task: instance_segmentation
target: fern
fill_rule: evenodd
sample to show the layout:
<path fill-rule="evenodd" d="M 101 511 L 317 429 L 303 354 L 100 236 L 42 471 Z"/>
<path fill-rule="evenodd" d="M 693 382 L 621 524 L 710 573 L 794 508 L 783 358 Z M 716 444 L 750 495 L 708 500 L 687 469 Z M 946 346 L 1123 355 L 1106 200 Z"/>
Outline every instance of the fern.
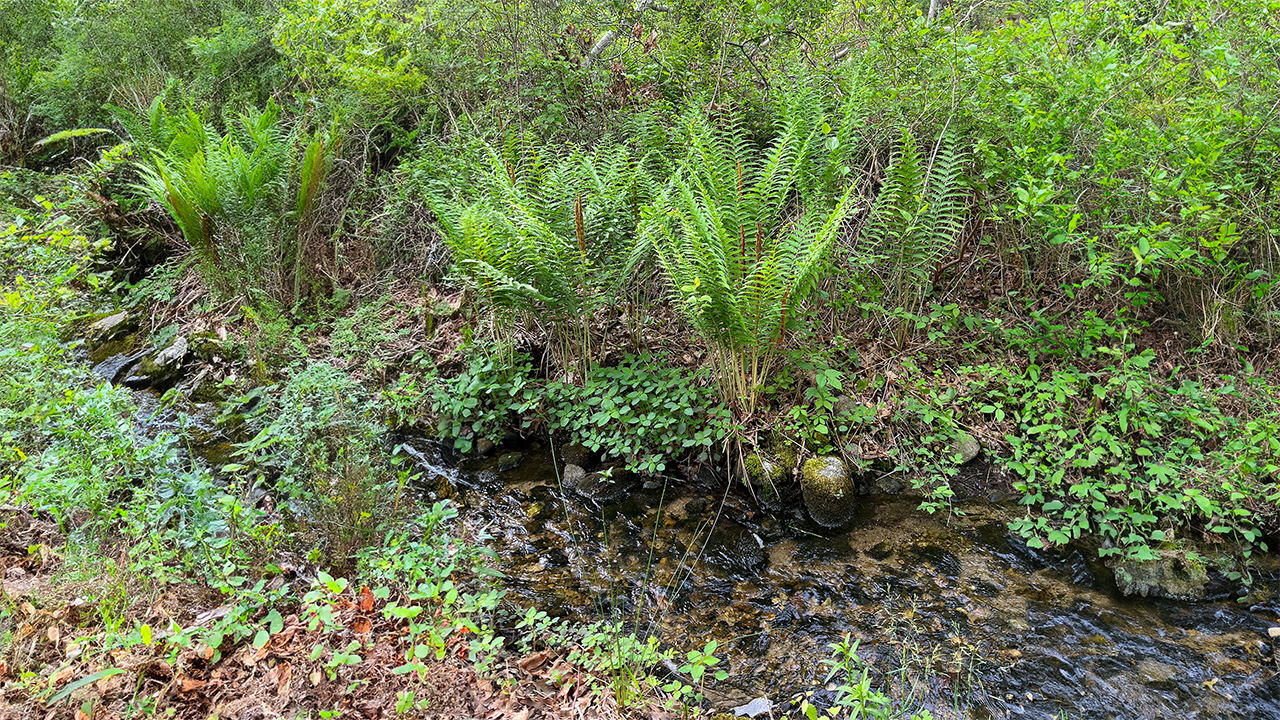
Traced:
<path fill-rule="evenodd" d="M 805 166 L 813 163 L 823 139 L 821 116 L 810 113 L 811 105 L 797 101 L 783 108 L 780 133 L 763 152 L 752 152 L 739 124 L 731 122 L 719 128 L 697 109 L 686 113 L 684 123 L 689 151 L 682 167 L 644 216 L 643 234 L 668 276 L 672 292 L 692 324 L 715 348 L 722 395 L 741 415 L 753 412 L 757 389 L 767 374 L 788 319 L 809 292 L 821 266 L 826 262 L 835 236 L 852 208 L 852 187 L 833 203 L 823 203 Z"/>
<path fill-rule="evenodd" d="M 590 364 L 592 352 L 588 323 L 595 309 L 611 301 L 629 266 L 624 262 L 635 239 L 636 207 L 647 200 L 653 184 L 625 146 L 606 142 L 591 152 L 574 147 L 556 149 L 522 136 L 509 138 L 500 148 L 487 148 L 485 166 L 463 173 L 466 181 L 441 187 L 427 199 L 455 258 L 460 275 L 489 305 L 492 333 L 501 336 L 515 312 L 547 322 L 561 370 L 567 372 L 574 363 Z"/>
<path fill-rule="evenodd" d="M 939 137 L 936 153 L 929 167 L 912 133 L 906 131 L 893 155 L 871 215 L 860 239 L 855 256 L 864 267 L 879 278 L 883 291 L 882 306 L 898 308 L 895 332 L 901 342 L 912 324 L 905 315 L 918 315 L 932 290 L 931 285 L 933 271 L 952 248 L 964 225 L 965 204 L 963 191 L 965 156 L 950 137 Z"/>
<path fill-rule="evenodd" d="M 297 300 L 303 270 L 298 253 L 302 222 L 314 206 L 327 168 L 325 138 L 310 140 L 300 158 L 293 150 L 297 136 L 284 128 L 276 104 L 240 115 L 238 128 L 220 137 L 193 110 L 176 116 L 168 114 L 162 103 L 153 103 L 147 125 L 134 118 L 124 124 L 150 143 L 150 160 L 142 164 L 140 190 L 165 206 L 198 256 L 213 289 L 230 297 L 248 291 L 290 304 Z"/>

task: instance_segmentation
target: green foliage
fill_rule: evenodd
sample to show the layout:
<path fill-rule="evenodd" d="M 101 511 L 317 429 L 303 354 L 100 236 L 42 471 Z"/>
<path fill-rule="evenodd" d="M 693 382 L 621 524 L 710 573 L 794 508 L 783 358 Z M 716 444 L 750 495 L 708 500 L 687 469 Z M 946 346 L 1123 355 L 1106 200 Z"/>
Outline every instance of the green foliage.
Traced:
<path fill-rule="evenodd" d="M 254 483 L 272 483 L 278 492 L 287 495 L 299 510 L 293 517 L 301 528 L 316 528 L 331 563 L 337 568 L 346 568 L 358 550 L 374 541 L 376 532 L 397 516 L 402 489 L 411 475 L 382 450 L 377 409 L 361 386 L 347 374 L 324 363 L 312 363 L 293 375 L 280 393 L 258 409 L 260 431 L 236 449 L 241 461 L 223 470 L 242 473 Z"/>
<path fill-rule="evenodd" d="M 546 389 L 546 412 L 551 430 L 565 430 L 576 441 L 608 457 L 625 459 L 630 469 L 657 474 L 665 472 L 670 461 L 685 457 L 698 462 L 709 462 L 733 427 L 730 414 L 710 389 L 712 383 L 706 370 L 691 374 L 676 368 L 664 367 L 652 356 L 627 357 L 618 366 L 595 368 L 581 387 L 562 383 L 550 383 Z"/>
<path fill-rule="evenodd" d="M 323 133 L 307 138 L 284 129 L 279 108 L 271 101 L 263 111 L 248 111 L 240 116 L 238 130 L 221 137 L 193 110 L 175 118 L 158 99 L 150 106 L 148 126 L 129 116 L 129 125 L 138 129 L 139 139 L 150 142 L 153 162 L 143 167 L 143 191 L 167 210 L 201 260 L 201 266 L 211 285 L 226 297 L 244 293 L 254 302 L 272 301 L 295 304 L 308 287 L 301 240 L 327 170 L 334 142 Z M 294 144 L 306 144 L 300 158 L 294 153 Z"/>
<path fill-rule="evenodd" d="M 896 315 L 895 331 L 900 348 L 904 343 L 909 321 L 921 312 L 932 287 L 933 275 L 942 258 L 953 249 L 965 221 L 965 205 L 961 192 L 963 154 L 956 151 L 954 138 L 939 137 L 932 156 L 926 160 L 909 130 L 903 136 L 886 171 L 886 176 L 867 224 L 850 260 L 878 275 L 883 293 L 880 298 L 880 311 Z"/>
<path fill-rule="evenodd" d="M 532 365 L 526 356 L 485 355 L 477 354 L 470 359 L 467 369 L 454 378 L 438 380 L 432 390 L 432 401 L 439 420 L 438 430 L 442 436 L 453 439 L 455 448 L 463 452 L 469 452 L 480 438 L 493 438 L 502 432 L 503 428 L 513 425 L 518 417 L 536 405 L 537 394 L 529 379 L 532 372 Z"/>
<path fill-rule="evenodd" d="M 597 309 L 609 302 L 629 268 L 623 260 L 633 240 L 637 207 L 648 199 L 651 181 L 623 144 L 605 143 L 589 152 L 571 146 L 563 151 L 515 137 L 503 149 L 487 148 L 485 166 L 474 175 L 474 185 L 432 195 L 429 200 L 464 279 L 480 294 L 493 314 L 492 330 L 498 337 L 511 324 L 511 312 L 535 313 L 548 323 L 561 370 L 567 372 L 573 364 L 591 362 L 591 339 L 586 325 Z"/>
<path fill-rule="evenodd" d="M 789 314 L 794 319 L 828 258 L 835 236 L 852 210 L 852 186 L 832 205 L 820 194 L 813 170 L 825 151 L 823 133 L 830 130 L 829 122 L 813 117 L 811 96 L 803 92 L 784 111 L 778 134 L 764 152 L 753 152 L 741 125 L 731 121 L 720 128 L 700 109 L 692 109 L 682 117 L 689 154 L 654 204 L 645 209 L 642 230 L 647 245 L 657 256 L 670 282 L 670 292 L 694 327 L 714 347 L 718 378 L 724 401 L 744 416 L 753 412 L 758 391 L 770 371 L 777 344 L 783 339 Z"/>

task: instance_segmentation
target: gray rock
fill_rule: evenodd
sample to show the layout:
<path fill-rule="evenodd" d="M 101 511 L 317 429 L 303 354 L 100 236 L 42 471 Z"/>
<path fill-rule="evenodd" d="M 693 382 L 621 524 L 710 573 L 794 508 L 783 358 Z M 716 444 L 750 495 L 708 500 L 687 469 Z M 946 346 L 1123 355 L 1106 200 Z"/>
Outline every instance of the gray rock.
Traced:
<path fill-rule="evenodd" d="M 150 348 L 131 354 L 119 354 L 109 357 L 93 367 L 92 371 L 112 383 L 116 383 L 117 379 L 141 359 L 151 352 Z"/>
<path fill-rule="evenodd" d="M 109 341 L 128 331 L 132 324 L 128 322 L 129 316 L 127 311 L 121 311 L 100 319 L 91 324 L 87 329 L 87 334 L 92 342 L 100 343 Z"/>
<path fill-rule="evenodd" d="M 497 461 L 497 468 L 499 472 L 503 472 L 511 470 L 519 466 L 525 457 L 523 453 L 517 452 L 509 452 L 500 456 Z"/>
<path fill-rule="evenodd" d="M 480 437 L 474 444 L 474 449 L 477 455 L 483 457 L 487 456 L 492 453 L 496 446 L 494 442 L 488 438 Z"/>
<path fill-rule="evenodd" d="M 801 486 L 805 505 L 814 521 L 825 527 L 833 528 L 843 525 L 852 517 L 856 495 L 853 482 L 841 458 L 832 455 L 809 460 L 804 464 L 801 479 Z"/>
<path fill-rule="evenodd" d="M 576 490 L 586 477 L 587 473 L 582 467 L 572 464 L 567 464 L 564 468 L 562 475 L 561 482 L 562 487 L 566 489 Z"/>
<path fill-rule="evenodd" d="M 906 485 L 898 475 L 890 473 L 881 476 L 876 479 L 873 484 L 874 488 L 882 493 L 889 494 L 898 494 L 902 492 L 906 489 Z"/>
<path fill-rule="evenodd" d="M 1118 587 L 1125 596 L 1159 597 L 1180 600 L 1203 600 L 1207 595 L 1208 575 L 1205 563 L 1176 551 L 1167 550 L 1158 552 L 1160 556 L 1157 560 L 1141 561 L 1113 557 L 1106 563 L 1112 570 Z"/>
<path fill-rule="evenodd" d="M 967 433 L 961 433 L 953 439 L 949 452 L 951 458 L 955 458 L 959 455 L 959 464 L 963 465 L 975 459 L 982 449 L 978 441 L 971 435 Z"/>
<path fill-rule="evenodd" d="M 859 405 L 855 400 L 845 395 L 839 395 L 833 405 L 832 410 L 834 415 L 839 416 L 843 414 L 852 414 L 858 409 Z"/>
<path fill-rule="evenodd" d="M 735 716 L 755 717 L 764 714 L 771 713 L 774 705 L 768 697 L 761 697 L 755 699 L 744 705 L 732 708 Z"/>
<path fill-rule="evenodd" d="M 188 354 L 189 346 L 186 337 L 179 336 L 169 346 L 150 357 L 143 359 L 121 383 L 128 387 L 166 389 L 170 387 L 181 377 L 183 362 Z"/>

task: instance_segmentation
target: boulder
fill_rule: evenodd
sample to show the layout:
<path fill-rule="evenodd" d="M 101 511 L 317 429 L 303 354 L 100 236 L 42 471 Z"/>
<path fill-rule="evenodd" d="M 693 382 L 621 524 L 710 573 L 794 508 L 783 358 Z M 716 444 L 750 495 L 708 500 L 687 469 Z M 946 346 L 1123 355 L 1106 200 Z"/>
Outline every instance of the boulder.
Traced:
<path fill-rule="evenodd" d="M 599 472 L 588 473 L 575 486 L 574 490 L 584 497 L 599 503 L 611 503 L 621 499 L 636 485 L 636 476 L 622 465 L 615 465 L 603 469 Z"/>
<path fill-rule="evenodd" d="M 854 414 L 859 407 L 859 403 L 846 395 L 839 395 L 833 404 L 832 413 L 837 417 L 844 414 Z"/>
<path fill-rule="evenodd" d="M 801 477 L 801 487 L 805 504 L 813 520 L 824 527 L 833 528 L 843 525 L 852 517 L 856 495 L 854 484 L 841 457 L 825 456 L 809 460 L 804 464 Z"/>
<path fill-rule="evenodd" d="M 981 451 L 981 446 L 977 440 L 970 434 L 962 432 L 953 439 L 950 446 L 949 453 L 950 458 L 959 460 L 957 464 L 962 465 L 967 463 L 976 458 Z"/>
<path fill-rule="evenodd" d="M 1206 598 L 1209 579 L 1206 564 L 1201 560 L 1178 551 L 1162 550 L 1156 560 L 1139 561 L 1120 557 L 1112 557 L 1107 562 L 1113 573 L 1119 590 L 1126 596 L 1159 597 L 1178 600 L 1202 600 Z"/>
<path fill-rule="evenodd" d="M 747 478 L 751 485 L 757 488 L 766 487 L 775 487 L 783 483 L 787 475 L 787 468 L 761 453 L 752 453 L 745 458 L 744 468 Z"/>
<path fill-rule="evenodd" d="M 474 446 L 475 453 L 481 457 L 485 457 L 492 453 L 496 446 L 494 442 L 488 438 L 482 437 L 475 441 Z"/>

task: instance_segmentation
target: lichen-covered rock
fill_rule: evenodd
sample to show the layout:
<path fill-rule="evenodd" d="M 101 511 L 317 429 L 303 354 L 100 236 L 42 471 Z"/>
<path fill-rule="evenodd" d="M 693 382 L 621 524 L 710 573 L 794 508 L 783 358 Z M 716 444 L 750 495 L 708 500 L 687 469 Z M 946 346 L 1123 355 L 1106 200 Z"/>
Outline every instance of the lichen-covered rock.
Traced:
<path fill-rule="evenodd" d="M 801 488 L 806 507 L 814 521 L 825 527 L 840 527 L 852 517 L 856 495 L 854 484 L 841 458 L 832 456 L 825 456 L 808 460 L 804 465 L 801 477 Z"/>
<path fill-rule="evenodd" d="M 845 414 L 854 414 L 859 407 L 859 403 L 846 395 L 839 395 L 836 399 L 832 407 L 832 413 L 838 417 Z"/>
<path fill-rule="evenodd" d="M 1141 561 L 1122 558 L 1113 558 L 1106 563 L 1112 570 L 1118 587 L 1125 596 L 1159 597 L 1180 600 L 1203 600 L 1206 596 L 1209 579 L 1205 562 L 1177 551 L 1165 550 L 1159 552 L 1160 558 L 1153 560 Z"/>
<path fill-rule="evenodd" d="M 583 467 L 573 464 L 567 464 L 564 468 L 561 479 L 561 484 L 564 489 L 576 490 L 585 478 L 587 474 Z"/>
<path fill-rule="evenodd" d="M 88 326 L 86 334 L 91 343 L 106 343 L 132 331 L 136 326 L 136 322 L 131 322 L 128 311 L 121 311 L 97 320 Z"/>
<path fill-rule="evenodd" d="M 953 439 L 949 451 L 950 458 L 958 460 L 958 464 L 963 465 L 975 459 L 981 451 L 981 446 L 977 440 L 972 435 L 962 432 Z"/>

